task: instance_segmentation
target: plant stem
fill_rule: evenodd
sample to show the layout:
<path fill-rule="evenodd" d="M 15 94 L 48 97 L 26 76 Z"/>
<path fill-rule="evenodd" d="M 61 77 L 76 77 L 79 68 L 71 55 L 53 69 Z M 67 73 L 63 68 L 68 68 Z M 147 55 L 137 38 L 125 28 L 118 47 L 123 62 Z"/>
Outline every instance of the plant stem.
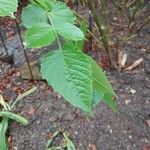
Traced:
<path fill-rule="evenodd" d="M 87 0 L 87 4 L 92 13 L 96 24 L 98 29 L 101 36 L 101 39 L 100 39 L 103 44 L 104 47 L 108 57 L 109 64 L 111 65 L 111 58 L 109 50 L 109 45 L 107 37 L 105 32 L 102 26 L 98 16 L 95 11 L 95 9 L 91 0 Z"/>
<path fill-rule="evenodd" d="M 123 6 L 121 6 L 114 0 L 112 0 L 112 2 L 120 11 L 122 7 Z"/>
<path fill-rule="evenodd" d="M 74 14 L 82 20 L 88 25 L 88 24 L 87 20 L 78 13 L 74 11 Z M 102 44 L 101 43 L 98 39 L 97 41 L 97 37 L 88 29 L 87 31 L 95 40 L 98 44 Z M 76 22 L 80 24 L 80 21 L 76 20 L 78 21 Z"/>
<path fill-rule="evenodd" d="M 28 66 L 31 77 L 32 80 L 34 80 L 34 78 L 30 64 L 27 54 L 26 50 L 25 49 L 23 44 L 23 40 L 21 35 L 21 31 L 19 27 L 18 21 L 15 19 L 16 26 L 18 33 L 21 44 L 22 49 L 24 53 L 25 58 Z"/>
<path fill-rule="evenodd" d="M 131 24 L 134 20 L 137 14 L 141 14 L 143 12 L 138 11 L 140 10 L 138 9 L 143 7 L 144 9 L 144 5 L 141 0 L 137 1 L 133 1 L 135 2 L 134 6 L 135 4 L 135 7 L 131 16 L 129 19 L 129 23 L 128 26 L 129 28 Z"/>
<path fill-rule="evenodd" d="M 62 50 L 63 49 L 60 41 L 58 37 L 58 35 L 55 29 L 55 27 L 53 23 L 49 14 L 47 14 L 49 19 L 50 24 L 51 24 L 54 29 L 55 33 L 57 36 L 56 38 L 59 49 Z"/>
<path fill-rule="evenodd" d="M 143 23 L 137 30 L 134 34 L 140 32 L 143 27 L 150 22 L 150 15 Z"/>
<path fill-rule="evenodd" d="M 73 11 L 76 16 L 82 20 L 89 26 L 87 20 L 78 13 L 74 11 Z M 89 34 L 90 35 L 91 35 L 98 44 L 102 44 L 101 43 L 93 33 L 88 29 L 87 31 Z M 80 21 L 76 20 L 78 21 L 76 22 L 80 24 Z"/>
<path fill-rule="evenodd" d="M 142 28 L 150 22 L 150 15 L 137 30 L 133 33 L 126 37 L 122 39 L 120 39 L 120 43 L 121 41 L 122 43 L 132 39 L 132 38 L 136 37 L 139 32 L 140 32 Z"/>
<path fill-rule="evenodd" d="M 133 12 L 131 18 L 130 17 L 128 26 L 129 28 L 134 19 L 137 11 L 138 9 L 137 5 Z"/>
<path fill-rule="evenodd" d="M 137 0 L 132 0 L 130 1 L 126 4 L 126 6 L 127 8 L 131 7 L 136 1 Z"/>
<path fill-rule="evenodd" d="M 92 33 L 93 30 L 92 25 L 92 20 L 91 11 L 89 11 L 89 29 Z M 89 39 L 90 43 L 90 47 L 89 47 L 92 52 L 93 48 L 93 37 L 91 35 Z"/>
<path fill-rule="evenodd" d="M 122 21 L 125 16 L 126 3 L 126 0 L 122 0 L 122 5 L 121 3 L 122 7 L 121 9 Z"/>

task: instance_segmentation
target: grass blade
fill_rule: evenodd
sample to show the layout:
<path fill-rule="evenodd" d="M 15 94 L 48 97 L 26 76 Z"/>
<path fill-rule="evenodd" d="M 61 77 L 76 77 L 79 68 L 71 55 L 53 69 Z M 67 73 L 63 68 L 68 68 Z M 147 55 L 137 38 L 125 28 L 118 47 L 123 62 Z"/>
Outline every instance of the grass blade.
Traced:
<path fill-rule="evenodd" d="M 8 118 L 4 117 L 0 123 L 0 150 L 8 150 L 8 145 L 6 137 L 6 133 L 8 126 Z"/>
<path fill-rule="evenodd" d="M 1 111 L 0 114 L 0 116 L 9 118 L 18 122 L 22 124 L 23 125 L 28 125 L 28 120 L 23 117 L 20 115 L 7 111 Z"/>

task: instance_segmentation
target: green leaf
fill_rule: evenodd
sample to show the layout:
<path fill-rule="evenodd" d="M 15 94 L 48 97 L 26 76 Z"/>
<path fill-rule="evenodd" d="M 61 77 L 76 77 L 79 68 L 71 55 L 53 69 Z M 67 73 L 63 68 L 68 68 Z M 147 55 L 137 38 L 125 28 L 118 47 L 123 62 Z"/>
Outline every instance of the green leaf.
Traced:
<path fill-rule="evenodd" d="M 76 18 L 72 11 L 65 5 L 67 4 L 57 1 L 56 2 L 54 1 L 52 2 L 48 2 L 50 3 L 52 8 L 50 12 L 49 11 L 50 18 L 51 16 L 52 22 L 56 25 L 57 23 L 57 25 L 65 23 L 69 22 L 67 23 L 71 23 L 73 24 L 75 22 Z"/>
<path fill-rule="evenodd" d="M 117 110 L 116 107 L 115 103 L 112 99 L 112 97 L 113 95 L 117 97 L 114 91 L 113 90 L 111 85 L 108 80 L 106 76 L 101 69 L 94 60 L 90 57 L 86 55 L 91 65 L 92 73 L 93 84 L 92 99 L 92 106 L 95 107 L 98 103 L 102 101 L 103 98 L 112 109 Z M 81 51 L 81 47 L 77 48 L 76 45 L 74 47 L 74 43 L 71 41 L 67 41 L 64 45 L 64 49 L 74 49 L 74 51 L 76 47 L 79 51 Z"/>
<path fill-rule="evenodd" d="M 41 7 L 35 6 L 31 4 L 32 5 L 29 5 L 23 9 L 22 16 L 22 24 L 27 28 L 31 28 L 32 26 L 37 24 L 38 23 L 42 23 L 40 22 L 47 23 L 48 21 L 48 19 L 46 10 L 45 10 Z"/>
<path fill-rule="evenodd" d="M 94 89 L 93 88 L 92 97 L 92 107 L 95 107 L 102 99 L 102 98 L 101 94 Z M 66 49 L 74 49 L 75 51 L 76 47 L 78 49 L 76 50 L 82 51 L 81 46 L 80 48 L 81 44 L 78 48 L 77 47 L 77 45 L 73 45 L 75 44 L 71 41 L 67 41 L 67 43 L 66 41 L 63 48 Z"/>
<path fill-rule="evenodd" d="M 46 0 L 37 0 L 33 3 L 37 3 L 37 4 L 45 9 L 48 9 L 48 4 L 47 6 Z"/>
<path fill-rule="evenodd" d="M 0 114 L 0 116 L 9 118 L 14 120 L 24 125 L 28 125 L 28 120 L 21 116 L 17 114 L 7 111 L 1 111 Z"/>
<path fill-rule="evenodd" d="M 5 16 L 9 16 L 13 18 L 15 18 L 14 13 L 15 12 L 17 11 L 18 4 L 18 0 L 0 0 L 0 16 L 4 16 L 3 17 Z"/>
<path fill-rule="evenodd" d="M 4 118 L 6 117 L 2 118 L 2 121 L 0 123 L 0 150 L 8 150 L 8 144 L 6 136 L 6 134 L 8 126 L 8 118 Z"/>
<path fill-rule="evenodd" d="M 50 44 L 54 41 L 55 41 L 56 37 L 56 35 L 55 31 L 52 26 L 48 25 L 50 24 L 43 23 L 39 23 L 39 24 L 33 26 L 32 28 L 28 29 L 25 35 L 25 42 L 26 40 L 27 47 L 34 48 L 38 48 L 49 45 Z"/>
<path fill-rule="evenodd" d="M 41 66 L 41 71 L 43 79 L 46 79 L 50 85 L 54 88 L 54 90 L 59 92 L 63 97 L 73 105 L 80 108 L 85 111 L 89 113 L 91 113 L 92 101 L 91 102 L 92 96 L 92 77 L 91 66 L 87 58 L 81 51 L 77 51 L 73 49 L 65 49 L 61 51 L 56 51 L 50 52 L 43 58 Z"/>
<path fill-rule="evenodd" d="M 91 64 L 92 70 L 93 74 L 92 72 L 93 80 L 93 90 L 101 95 L 98 95 L 102 97 L 100 98 L 103 98 L 106 103 L 114 110 L 117 111 L 117 109 L 116 104 L 112 98 L 113 96 L 117 97 L 117 96 L 113 90 L 112 87 L 103 71 L 102 70 L 97 64 L 91 57 L 88 57 Z"/>
<path fill-rule="evenodd" d="M 87 33 L 88 27 L 85 21 L 82 21 L 80 24 L 80 28 L 83 33 L 84 33 L 85 36 L 85 38 Z M 84 44 L 85 40 L 79 40 L 81 41 L 76 41 L 75 44 L 75 46 L 77 49 L 82 51 L 84 47 Z"/>
<path fill-rule="evenodd" d="M 85 34 L 83 35 L 87 35 L 88 27 L 87 23 L 85 21 L 81 21 L 80 26 L 81 31 Z"/>
<path fill-rule="evenodd" d="M 55 26 L 56 30 L 57 30 L 58 34 L 65 38 L 65 39 L 74 41 L 83 40 L 84 39 L 84 35 L 82 31 L 78 28 L 72 24 L 70 23 L 62 23 L 60 24 Z"/>
<path fill-rule="evenodd" d="M 99 92 L 94 89 L 93 90 L 92 103 L 93 108 L 96 107 L 98 103 L 102 101 L 102 97 Z"/>

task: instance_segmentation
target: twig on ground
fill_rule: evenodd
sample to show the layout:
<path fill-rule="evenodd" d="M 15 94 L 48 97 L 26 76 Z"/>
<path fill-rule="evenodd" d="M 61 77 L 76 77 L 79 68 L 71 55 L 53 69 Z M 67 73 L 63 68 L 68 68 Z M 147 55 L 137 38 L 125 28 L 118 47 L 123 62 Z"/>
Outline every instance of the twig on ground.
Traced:
<path fill-rule="evenodd" d="M 14 109 L 17 103 L 21 100 L 27 96 L 31 94 L 37 90 L 37 87 L 35 86 L 33 86 L 33 88 L 29 90 L 22 94 L 18 95 L 18 96 L 14 102 L 13 103 L 11 107 L 13 109 Z"/>
<path fill-rule="evenodd" d="M 127 56 L 128 56 L 125 52 L 122 57 L 121 63 L 120 64 L 121 68 L 124 68 L 127 61 Z"/>
<path fill-rule="evenodd" d="M 141 58 L 139 59 L 129 66 L 130 67 L 125 68 L 125 71 L 131 71 L 138 66 L 143 62 L 143 58 Z"/>
<path fill-rule="evenodd" d="M 119 50 L 118 53 L 118 58 L 117 62 L 120 67 L 120 65 L 122 60 L 123 54 L 123 52 Z"/>

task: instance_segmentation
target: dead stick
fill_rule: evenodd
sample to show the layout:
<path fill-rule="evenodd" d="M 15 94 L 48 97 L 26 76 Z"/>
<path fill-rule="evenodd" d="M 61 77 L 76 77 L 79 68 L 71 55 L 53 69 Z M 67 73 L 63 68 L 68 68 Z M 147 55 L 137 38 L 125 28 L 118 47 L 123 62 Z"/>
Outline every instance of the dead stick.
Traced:
<path fill-rule="evenodd" d="M 26 51 L 23 44 L 23 40 L 21 34 L 21 33 L 17 20 L 15 20 L 17 29 L 18 31 L 21 44 L 24 54 L 28 67 L 31 75 L 32 80 L 34 80 L 34 77 L 33 76 L 31 67 L 29 61 Z"/>
<path fill-rule="evenodd" d="M 137 67 L 138 66 L 143 62 L 143 58 L 141 58 L 139 59 L 132 64 L 124 70 L 129 71 L 130 71 Z"/>
<path fill-rule="evenodd" d="M 118 51 L 118 58 L 117 62 L 119 66 L 120 66 L 123 56 L 123 52 L 119 50 Z"/>
<path fill-rule="evenodd" d="M 92 18 L 91 11 L 89 11 L 89 29 L 91 33 L 92 31 Z M 89 41 L 90 39 L 90 49 L 92 52 L 93 44 L 93 37 L 91 35 Z"/>
<path fill-rule="evenodd" d="M 124 69 L 127 59 L 127 54 L 123 54 L 121 64 L 120 63 L 122 69 L 123 67 Z"/>

